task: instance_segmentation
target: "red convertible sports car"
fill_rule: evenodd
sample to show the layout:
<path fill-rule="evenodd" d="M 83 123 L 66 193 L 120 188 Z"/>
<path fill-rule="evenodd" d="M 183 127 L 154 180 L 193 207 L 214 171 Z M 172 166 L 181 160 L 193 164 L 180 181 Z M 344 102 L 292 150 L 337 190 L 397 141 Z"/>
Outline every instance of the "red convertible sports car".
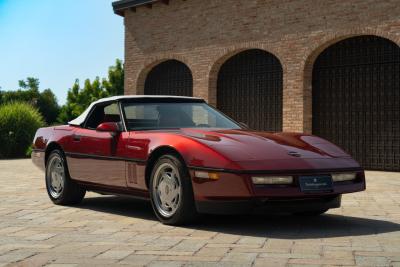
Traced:
<path fill-rule="evenodd" d="M 365 190 L 364 171 L 356 161 L 334 144 L 315 136 L 298 133 L 275 133 L 250 130 L 206 104 L 204 100 L 198 98 L 170 96 L 117 96 L 99 100 L 91 104 L 87 110 L 67 125 L 38 129 L 34 139 L 33 162 L 45 171 L 46 186 L 50 199 L 57 204 L 75 204 L 81 202 L 87 190 L 103 193 L 128 195 L 151 200 L 154 211 L 160 221 L 167 224 L 181 224 L 192 220 L 200 213 L 214 213 L 223 214 L 278 211 L 306 215 L 322 214 L 329 209 L 340 207 L 342 194 Z"/>

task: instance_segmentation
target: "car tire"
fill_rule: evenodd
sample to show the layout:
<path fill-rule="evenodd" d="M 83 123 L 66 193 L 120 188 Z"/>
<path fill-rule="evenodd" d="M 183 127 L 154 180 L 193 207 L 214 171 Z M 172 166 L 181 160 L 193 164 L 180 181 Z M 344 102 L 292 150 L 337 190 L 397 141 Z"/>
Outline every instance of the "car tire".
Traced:
<path fill-rule="evenodd" d="M 323 214 L 329 210 L 330 209 L 320 209 L 322 210 L 318 210 L 306 211 L 302 212 L 294 213 L 294 215 L 301 216 L 318 216 Z"/>
<path fill-rule="evenodd" d="M 64 155 L 62 151 L 56 149 L 56 150 L 51 151 L 46 163 L 45 179 L 47 192 L 49 196 L 53 203 L 60 205 L 68 205 L 77 204 L 81 202 L 85 196 L 86 190 L 80 186 L 70 178 L 66 162 Z"/>
<path fill-rule="evenodd" d="M 198 217 L 197 210 L 196 210 L 192 185 L 189 173 L 183 162 L 174 155 L 163 155 L 158 160 L 153 167 L 150 178 L 149 189 L 152 207 L 157 217 L 163 224 L 172 225 L 180 225 L 189 223 L 193 221 Z"/>

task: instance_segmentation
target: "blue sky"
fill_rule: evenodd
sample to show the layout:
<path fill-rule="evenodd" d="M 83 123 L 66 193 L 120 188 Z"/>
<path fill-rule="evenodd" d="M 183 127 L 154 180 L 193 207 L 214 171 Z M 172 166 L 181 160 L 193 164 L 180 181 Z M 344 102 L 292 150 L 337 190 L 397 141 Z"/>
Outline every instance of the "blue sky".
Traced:
<path fill-rule="evenodd" d="M 61 104 L 65 103 L 67 92 L 77 77 L 81 83 L 87 78 L 93 79 L 97 76 L 105 77 L 109 66 L 113 65 L 116 58 L 123 59 L 123 44 L 124 40 L 123 31 L 123 18 L 112 13 L 111 0 L 0 0 L 0 84 L 1 90 L 13 90 L 18 88 L 18 80 L 24 79 L 29 76 L 39 78 L 41 89 L 51 88 Z"/>

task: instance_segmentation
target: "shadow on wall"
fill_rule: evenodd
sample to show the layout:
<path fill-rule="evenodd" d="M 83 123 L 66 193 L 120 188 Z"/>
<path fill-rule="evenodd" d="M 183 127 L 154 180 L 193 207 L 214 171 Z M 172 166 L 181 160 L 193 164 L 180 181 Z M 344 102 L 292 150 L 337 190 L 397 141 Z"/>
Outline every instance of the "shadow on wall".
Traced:
<path fill-rule="evenodd" d="M 396 231 L 400 231 L 400 224 L 394 223 L 389 221 L 327 214 L 322 216 L 312 217 L 277 216 L 265 215 L 225 216 L 205 215 L 195 223 L 187 226 L 181 227 L 199 230 L 212 231 L 228 234 L 242 235 L 258 237 L 289 239 L 307 239 L 337 237 L 371 235 Z M 121 197 L 109 196 L 111 197 L 97 197 L 84 199 L 83 203 L 78 207 L 84 209 L 88 209 L 96 211 L 150 220 L 154 221 L 157 220 L 153 212 L 150 202 Z"/>

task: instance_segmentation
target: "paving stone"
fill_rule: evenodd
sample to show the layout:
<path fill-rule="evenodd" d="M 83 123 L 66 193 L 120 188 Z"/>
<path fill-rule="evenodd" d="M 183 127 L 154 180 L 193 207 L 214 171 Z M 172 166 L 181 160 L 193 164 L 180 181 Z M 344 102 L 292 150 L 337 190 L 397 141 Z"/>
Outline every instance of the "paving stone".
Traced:
<path fill-rule="evenodd" d="M 326 250 L 323 252 L 323 256 L 324 258 L 337 259 L 349 258 L 353 258 L 353 253 L 352 251 L 348 251 L 332 250 Z"/>
<path fill-rule="evenodd" d="M 195 252 L 202 248 L 205 244 L 205 242 L 204 241 L 196 240 L 183 240 L 171 249 L 173 251 L 186 251 Z"/>
<path fill-rule="evenodd" d="M 350 265 L 354 265 L 354 260 L 350 259 L 327 259 L 321 258 L 317 259 L 307 258 L 306 259 L 304 258 L 300 259 L 299 258 L 295 259 L 290 259 L 288 263 L 290 264 L 307 265 L 339 265 L 343 266 Z"/>
<path fill-rule="evenodd" d="M 139 251 L 141 250 L 137 251 L 136 250 L 135 254 L 142 255 L 158 255 L 179 256 L 193 255 L 193 252 L 183 251 L 173 251 L 163 250 L 151 251 L 153 250 L 145 251 Z"/>
<path fill-rule="evenodd" d="M 24 250 L 14 250 L 16 251 L 11 251 L 2 255 L 0 255 L 0 262 L 4 262 L 11 263 L 17 262 L 23 260 L 36 254 L 35 252 Z"/>
<path fill-rule="evenodd" d="M 43 181 L 43 174 L 31 164 L 30 160 L 1 160 L 0 168 L 0 266 L 97 266 L 194 266 L 224 266 L 228 267 L 249 266 L 400 266 L 400 173 L 367 172 L 367 191 L 343 196 L 343 206 L 339 209 L 330 210 L 326 215 L 313 218 L 304 218 L 288 216 L 240 216 L 234 217 L 208 216 L 194 225 L 177 227 L 162 225 L 155 218 L 150 205 L 145 202 L 110 196 L 102 196 L 89 191 L 82 205 L 71 207 L 54 205 L 49 201 Z"/>
<path fill-rule="evenodd" d="M 157 259 L 159 260 L 166 261 L 189 261 L 189 262 L 194 261 L 204 261 L 208 262 L 213 261 L 217 262 L 218 261 L 222 258 L 221 257 L 215 256 L 202 256 L 196 255 L 194 256 L 161 256 Z"/>
<path fill-rule="evenodd" d="M 184 262 L 181 262 L 172 260 L 170 261 L 154 261 L 147 265 L 149 267 L 177 267 L 184 266 Z"/>
<path fill-rule="evenodd" d="M 279 259 L 277 258 L 289 259 L 293 258 L 294 259 L 318 259 L 322 257 L 318 254 L 314 254 L 292 253 L 260 253 L 259 256 L 261 258 L 272 258 Z"/>
<path fill-rule="evenodd" d="M 223 248 L 218 248 L 202 247 L 196 254 L 196 255 L 200 255 L 217 256 L 221 256 L 221 257 L 227 254 L 227 252 L 231 249 L 222 247 Z"/>
<path fill-rule="evenodd" d="M 156 255 L 141 255 L 131 254 L 119 262 L 119 263 L 124 264 L 131 266 L 142 266 L 147 265 L 151 262 L 155 260 L 160 256 Z"/>
<path fill-rule="evenodd" d="M 96 258 L 101 259 L 113 259 L 120 260 L 124 258 L 133 253 L 133 251 L 119 250 L 109 250 L 105 252 L 98 255 Z"/>
<path fill-rule="evenodd" d="M 49 239 L 57 234 L 44 233 L 40 233 L 42 234 L 37 234 L 30 236 L 26 237 L 27 240 L 32 240 L 41 241 Z"/>
<path fill-rule="evenodd" d="M 355 257 L 356 263 L 357 265 L 362 266 L 389 266 L 390 262 L 388 259 L 389 258 L 376 256 L 375 257 L 371 256 L 357 256 Z"/>
<path fill-rule="evenodd" d="M 286 266 L 288 261 L 287 259 L 271 258 L 257 258 L 255 261 L 253 266 L 256 267 L 275 267 Z"/>
<path fill-rule="evenodd" d="M 243 237 L 236 243 L 239 244 L 252 244 L 262 246 L 266 242 L 266 238 L 256 237 Z"/>
<path fill-rule="evenodd" d="M 75 267 L 79 265 L 77 264 L 62 264 L 52 263 L 44 266 L 47 267 Z"/>
<path fill-rule="evenodd" d="M 251 263 L 254 262 L 255 258 L 257 257 L 257 253 L 228 253 L 224 258 L 223 256 L 222 261 L 226 261 L 239 262 Z"/>
<path fill-rule="evenodd" d="M 218 234 L 214 236 L 210 241 L 209 239 L 209 243 L 213 243 L 232 244 L 237 242 L 240 238 L 240 236 L 235 235 L 231 235 L 222 233 L 218 233 Z"/>
<path fill-rule="evenodd" d="M 313 245 L 315 244 L 301 245 L 295 244 L 295 245 L 291 247 L 291 253 L 300 254 L 320 254 L 322 251 L 322 245 Z"/>

